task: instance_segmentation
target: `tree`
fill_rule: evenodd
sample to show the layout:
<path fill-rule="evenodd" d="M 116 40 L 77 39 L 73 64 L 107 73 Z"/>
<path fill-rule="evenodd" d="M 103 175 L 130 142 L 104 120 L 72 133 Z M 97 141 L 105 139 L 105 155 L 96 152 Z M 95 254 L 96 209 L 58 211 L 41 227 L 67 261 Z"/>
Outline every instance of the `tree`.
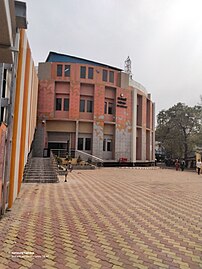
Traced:
<path fill-rule="evenodd" d="M 200 105 L 192 107 L 190 107 L 182 103 L 178 103 L 167 110 L 160 111 L 157 117 L 156 140 L 162 143 L 168 155 L 172 158 L 182 158 L 187 159 L 188 155 L 193 151 L 199 137 L 201 133 L 201 114 L 202 108 Z"/>

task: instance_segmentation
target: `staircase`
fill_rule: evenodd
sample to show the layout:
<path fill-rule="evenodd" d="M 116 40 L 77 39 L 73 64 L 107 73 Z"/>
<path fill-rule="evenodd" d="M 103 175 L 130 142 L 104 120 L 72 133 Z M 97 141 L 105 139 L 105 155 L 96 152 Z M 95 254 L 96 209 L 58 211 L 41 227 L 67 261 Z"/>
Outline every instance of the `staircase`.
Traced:
<path fill-rule="evenodd" d="M 58 179 L 56 170 L 55 165 L 52 158 L 45 158 L 37 157 L 33 157 L 29 159 L 25 167 L 23 179 L 23 182 L 28 183 L 54 183 L 58 182 Z"/>

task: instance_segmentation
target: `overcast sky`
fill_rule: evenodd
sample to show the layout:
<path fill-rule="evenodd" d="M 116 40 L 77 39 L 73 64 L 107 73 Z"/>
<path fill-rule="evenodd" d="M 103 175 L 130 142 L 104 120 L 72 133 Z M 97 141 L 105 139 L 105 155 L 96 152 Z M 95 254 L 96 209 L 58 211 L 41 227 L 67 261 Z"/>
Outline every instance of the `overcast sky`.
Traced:
<path fill-rule="evenodd" d="M 53 51 L 80 57 L 108 64 L 117 67 L 124 68 L 124 61 L 129 55 L 132 62 L 132 67 L 133 79 L 139 82 L 146 87 L 147 91 L 152 94 L 152 99 L 156 104 L 156 113 L 163 109 L 167 109 L 179 102 L 183 102 L 188 105 L 193 106 L 199 102 L 202 89 L 202 0 L 56 0 L 25 0 L 27 5 L 28 28 L 27 33 L 32 51 L 32 55 L 36 65 L 40 62 L 45 61 L 49 51 Z"/>

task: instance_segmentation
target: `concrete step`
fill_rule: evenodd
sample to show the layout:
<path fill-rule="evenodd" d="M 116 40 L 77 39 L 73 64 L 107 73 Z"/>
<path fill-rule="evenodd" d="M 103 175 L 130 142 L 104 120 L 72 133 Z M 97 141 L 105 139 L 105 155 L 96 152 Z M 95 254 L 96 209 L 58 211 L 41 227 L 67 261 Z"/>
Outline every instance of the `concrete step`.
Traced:
<path fill-rule="evenodd" d="M 24 183 L 56 183 L 60 181 L 57 179 L 42 179 L 36 178 L 32 178 L 30 179 L 26 179 L 25 178 Z"/>
<path fill-rule="evenodd" d="M 35 158 L 31 158 L 26 165 L 24 172 L 23 181 L 26 183 L 32 183 L 36 182 L 41 183 L 54 183 L 58 182 L 58 178 L 51 159 L 49 158 L 41 158 L 33 157 Z"/>

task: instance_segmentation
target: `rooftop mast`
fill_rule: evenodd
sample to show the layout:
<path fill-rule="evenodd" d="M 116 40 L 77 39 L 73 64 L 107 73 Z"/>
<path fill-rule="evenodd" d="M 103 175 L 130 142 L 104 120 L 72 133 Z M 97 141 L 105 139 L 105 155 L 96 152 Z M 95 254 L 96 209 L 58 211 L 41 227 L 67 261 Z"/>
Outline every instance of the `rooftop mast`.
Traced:
<path fill-rule="evenodd" d="M 128 75 L 129 73 L 129 78 L 132 79 L 131 63 L 131 62 L 129 55 L 125 61 L 125 65 L 124 70 Z"/>

